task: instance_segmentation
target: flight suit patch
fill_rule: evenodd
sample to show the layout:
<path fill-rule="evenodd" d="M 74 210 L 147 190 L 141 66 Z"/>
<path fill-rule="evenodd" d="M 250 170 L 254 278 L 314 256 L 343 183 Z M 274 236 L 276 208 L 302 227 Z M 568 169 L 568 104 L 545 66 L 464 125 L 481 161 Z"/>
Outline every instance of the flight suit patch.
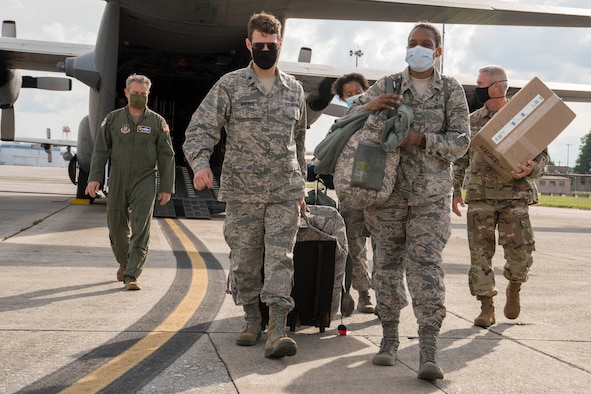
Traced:
<path fill-rule="evenodd" d="M 151 133 L 151 127 L 147 126 L 138 125 L 137 128 L 137 132 L 148 134 Z"/>
<path fill-rule="evenodd" d="M 120 131 L 124 134 L 125 134 L 129 133 L 131 129 L 129 125 L 127 124 L 123 124 Z"/>
<path fill-rule="evenodd" d="M 170 132 L 170 130 L 169 125 L 165 122 L 163 122 L 162 125 L 162 131 L 166 133 Z"/>

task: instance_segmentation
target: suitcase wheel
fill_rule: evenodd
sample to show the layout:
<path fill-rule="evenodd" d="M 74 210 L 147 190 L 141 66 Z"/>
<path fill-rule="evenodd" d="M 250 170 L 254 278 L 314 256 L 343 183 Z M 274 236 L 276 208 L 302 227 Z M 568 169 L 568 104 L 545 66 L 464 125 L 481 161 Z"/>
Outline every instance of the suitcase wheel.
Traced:
<path fill-rule="evenodd" d="M 287 324 L 289 327 L 291 332 L 294 332 L 298 324 L 298 317 L 296 312 L 293 311 L 289 313 L 287 319 Z"/>
<path fill-rule="evenodd" d="M 319 331 L 324 334 L 326 326 L 327 327 L 329 327 L 330 323 L 330 317 L 328 312 L 321 312 L 319 318 Z"/>

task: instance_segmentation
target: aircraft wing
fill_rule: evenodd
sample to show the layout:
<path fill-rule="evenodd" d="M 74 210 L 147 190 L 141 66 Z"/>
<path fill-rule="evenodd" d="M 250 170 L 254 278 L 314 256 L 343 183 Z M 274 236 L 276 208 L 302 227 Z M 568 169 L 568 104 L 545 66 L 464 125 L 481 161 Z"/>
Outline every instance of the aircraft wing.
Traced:
<path fill-rule="evenodd" d="M 435 23 L 489 25 L 544 26 L 569 27 L 591 27 L 591 10 L 518 3 L 496 0 L 413 0 L 409 1 L 393 0 L 374 0 L 370 1 L 350 0 L 339 1 L 337 8 L 332 1 L 292 1 L 291 7 L 284 12 L 290 17 L 297 18 L 351 20 L 414 22 L 425 20 Z"/>
<path fill-rule="evenodd" d="M 23 137 L 25 138 L 16 137 L 13 142 L 29 143 L 33 144 L 46 145 L 58 146 L 73 147 L 77 147 L 77 140 L 51 139 L 35 138 Z"/>
<path fill-rule="evenodd" d="M 393 72 L 393 70 L 388 70 L 351 67 L 343 67 L 297 62 L 280 62 L 278 65 L 279 69 L 296 77 L 302 84 L 307 95 L 307 100 L 309 104 L 309 113 L 310 123 L 316 120 L 322 113 L 339 117 L 345 114 L 346 107 L 331 102 L 332 97 L 331 88 L 332 84 L 338 77 L 349 73 L 358 72 L 363 74 L 371 85 L 380 78 Z M 591 85 L 545 82 L 547 86 L 557 94 L 563 101 L 572 102 L 591 102 Z M 463 85 L 471 110 L 480 107 L 474 95 L 475 81 L 475 76 L 453 74 L 454 77 Z M 509 98 L 530 81 L 521 80 L 511 80 L 508 94 Z"/>
<path fill-rule="evenodd" d="M 90 52 L 94 49 L 94 45 L 87 45 L 67 43 L 17 39 L 19 38 L 0 37 L 0 50 L 7 56 L 6 60 L 12 69 L 19 69 L 54 72 L 64 72 L 63 68 L 61 69 L 57 66 L 60 62 L 62 65 L 67 57 L 75 57 Z"/>
<path fill-rule="evenodd" d="M 335 1 L 315 0 L 297 0 L 277 2 L 241 2 L 226 0 L 211 2 L 199 1 L 199 7 L 194 2 L 150 0 L 139 1 L 135 0 L 117 0 L 119 4 L 142 23 L 155 23 L 154 15 L 170 23 L 170 28 L 180 30 L 182 25 L 195 25 L 195 10 L 199 9 L 199 13 L 208 17 L 207 22 L 214 26 L 222 24 L 231 13 L 232 26 L 242 26 L 254 10 L 264 9 L 282 19 L 293 18 L 350 20 L 412 22 L 427 20 L 433 23 L 495 25 L 542 26 L 579 27 L 591 27 L 591 10 L 526 4 L 496 0 L 344 0 Z M 259 3 L 260 7 L 248 3 Z M 231 8 L 232 13 L 226 12 Z"/>
<path fill-rule="evenodd" d="M 578 84 L 560 83 L 548 81 L 543 82 L 558 96 L 565 102 L 591 102 L 591 85 L 587 84 Z M 468 99 L 474 98 L 475 78 L 474 76 L 458 75 L 453 75 L 458 79 L 465 89 Z M 513 95 L 529 82 L 529 80 L 513 80 L 512 78 L 507 94 L 509 98 Z M 536 75 L 532 75 L 533 78 Z"/>

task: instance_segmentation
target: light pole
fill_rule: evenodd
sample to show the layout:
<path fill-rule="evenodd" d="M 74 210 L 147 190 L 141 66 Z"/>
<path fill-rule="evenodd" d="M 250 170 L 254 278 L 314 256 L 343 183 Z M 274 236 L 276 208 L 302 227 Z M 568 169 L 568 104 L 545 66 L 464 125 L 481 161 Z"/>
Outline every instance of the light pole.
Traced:
<path fill-rule="evenodd" d="M 350 56 L 355 56 L 355 65 L 357 68 L 358 64 L 358 58 L 364 55 L 363 51 L 359 49 L 355 51 L 351 50 L 350 51 Z"/>
<path fill-rule="evenodd" d="M 569 160 L 570 146 L 573 144 L 566 144 L 567 148 L 567 174 L 568 172 L 569 164 Z"/>

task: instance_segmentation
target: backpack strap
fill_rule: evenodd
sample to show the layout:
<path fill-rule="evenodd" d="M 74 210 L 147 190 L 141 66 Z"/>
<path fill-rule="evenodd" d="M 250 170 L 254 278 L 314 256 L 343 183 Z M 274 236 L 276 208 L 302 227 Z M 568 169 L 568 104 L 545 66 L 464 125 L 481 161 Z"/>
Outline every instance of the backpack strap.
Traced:
<path fill-rule="evenodd" d="M 385 89 L 386 87 L 385 93 L 390 94 L 400 94 L 402 82 L 402 73 L 396 73 L 398 74 L 388 75 L 385 80 Z M 396 116 L 397 112 L 396 108 L 392 110 L 386 110 L 387 119 Z"/>
<path fill-rule="evenodd" d="M 444 132 L 448 131 L 447 130 L 448 123 L 447 108 L 447 104 L 449 100 L 451 92 L 450 82 L 448 77 L 442 75 L 443 84 L 444 100 Z"/>

